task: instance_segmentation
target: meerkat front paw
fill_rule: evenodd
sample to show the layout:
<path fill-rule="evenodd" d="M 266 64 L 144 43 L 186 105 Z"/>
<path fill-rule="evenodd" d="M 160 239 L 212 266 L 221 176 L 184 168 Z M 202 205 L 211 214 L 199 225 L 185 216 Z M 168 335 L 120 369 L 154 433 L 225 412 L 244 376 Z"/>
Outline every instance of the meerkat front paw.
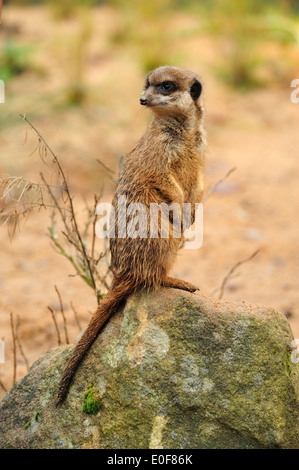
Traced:
<path fill-rule="evenodd" d="M 200 290 L 199 287 L 196 286 L 190 283 L 184 281 L 185 285 L 185 286 L 184 290 L 188 291 L 192 293 L 193 293 Z"/>
<path fill-rule="evenodd" d="M 168 277 L 162 281 L 162 286 L 165 287 L 174 288 L 184 290 L 192 293 L 199 290 L 200 289 L 196 286 L 186 281 L 179 279 Z"/>

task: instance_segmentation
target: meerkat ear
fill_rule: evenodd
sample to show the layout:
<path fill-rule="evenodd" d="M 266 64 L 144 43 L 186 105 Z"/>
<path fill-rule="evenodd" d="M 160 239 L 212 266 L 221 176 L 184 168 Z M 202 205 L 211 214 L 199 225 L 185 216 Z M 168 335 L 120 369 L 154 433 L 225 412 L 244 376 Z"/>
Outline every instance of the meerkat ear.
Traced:
<path fill-rule="evenodd" d="M 196 101 L 199 97 L 202 91 L 202 86 L 200 82 L 196 79 L 195 80 L 192 85 L 190 89 L 190 94 L 193 100 Z"/>

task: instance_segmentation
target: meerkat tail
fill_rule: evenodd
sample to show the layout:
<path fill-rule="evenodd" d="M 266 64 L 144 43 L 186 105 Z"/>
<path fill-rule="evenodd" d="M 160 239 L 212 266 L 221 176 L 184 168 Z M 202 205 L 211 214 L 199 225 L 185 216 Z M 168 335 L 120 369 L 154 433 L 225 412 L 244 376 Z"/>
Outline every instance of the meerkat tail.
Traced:
<path fill-rule="evenodd" d="M 114 280 L 106 295 L 98 307 L 89 324 L 78 343 L 69 361 L 61 379 L 56 404 L 57 406 L 62 403 L 66 396 L 73 376 L 79 364 L 105 324 L 116 311 L 122 302 L 129 296 L 133 289 L 130 285 L 121 282 L 119 283 Z"/>

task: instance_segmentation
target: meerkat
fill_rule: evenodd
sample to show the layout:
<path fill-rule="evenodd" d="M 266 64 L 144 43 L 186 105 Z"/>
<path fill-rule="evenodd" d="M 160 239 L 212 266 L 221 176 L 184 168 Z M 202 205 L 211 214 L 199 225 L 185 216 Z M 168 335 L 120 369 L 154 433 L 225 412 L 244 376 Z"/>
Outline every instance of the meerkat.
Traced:
<path fill-rule="evenodd" d="M 153 111 L 153 118 L 136 146 L 127 156 L 120 174 L 112 205 L 117 210 L 120 195 L 125 195 L 127 206 L 131 203 L 141 203 L 147 208 L 147 219 L 150 215 L 150 204 L 168 204 L 177 203 L 181 209 L 184 203 L 189 203 L 193 206 L 190 224 L 194 222 L 194 208 L 196 203 L 200 203 L 204 189 L 204 158 L 206 143 L 204 127 L 204 108 L 202 100 L 202 86 L 200 80 L 193 72 L 174 66 L 162 66 L 147 74 L 144 88 L 139 103 Z M 195 292 L 197 287 L 185 281 L 168 276 L 183 239 L 183 234 L 179 237 L 161 238 L 161 226 L 158 237 L 131 238 L 117 236 L 123 225 L 127 223 L 129 216 L 116 220 L 116 233 L 114 238 L 110 238 L 111 268 L 114 277 L 106 295 L 99 305 L 88 326 L 74 350 L 61 379 L 56 405 L 60 404 L 66 396 L 72 378 L 79 364 L 105 324 L 129 295 L 143 288 L 156 289 L 160 287 L 174 288 Z M 161 215 L 160 224 L 164 223 L 163 215 Z"/>

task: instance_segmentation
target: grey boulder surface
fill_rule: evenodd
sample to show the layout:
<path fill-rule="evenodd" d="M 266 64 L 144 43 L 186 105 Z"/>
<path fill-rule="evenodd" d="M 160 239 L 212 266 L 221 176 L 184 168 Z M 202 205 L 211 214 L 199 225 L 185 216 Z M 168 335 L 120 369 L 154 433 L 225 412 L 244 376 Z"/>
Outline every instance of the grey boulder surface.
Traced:
<path fill-rule="evenodd" d="M 65 402 L 56 409 L 55 402 L 61 375 L 75 345 L 55 347 L 44 354 L 32 365 L 27 375 L 17 382 L 0 401 L 0 448 L 87 448 L 118 449 L 275 448 L 299 448 L 299 435 L 298 366 L 292 355 L 291 343 L 293 338 L 288 322 L 282 314 L 272 308 L 240 302 L 215 301 L 197 294 L 191 294 L 171 289 L 162 289 L 155 293 L 142 292 L 129 298 L 124 308 L 120 309 L 109 322 L 94 343 L 78 369 Z M 99 405 L 94 414 L 82 410 L 85 394 L 91 383 L 94 388 Z"/>

